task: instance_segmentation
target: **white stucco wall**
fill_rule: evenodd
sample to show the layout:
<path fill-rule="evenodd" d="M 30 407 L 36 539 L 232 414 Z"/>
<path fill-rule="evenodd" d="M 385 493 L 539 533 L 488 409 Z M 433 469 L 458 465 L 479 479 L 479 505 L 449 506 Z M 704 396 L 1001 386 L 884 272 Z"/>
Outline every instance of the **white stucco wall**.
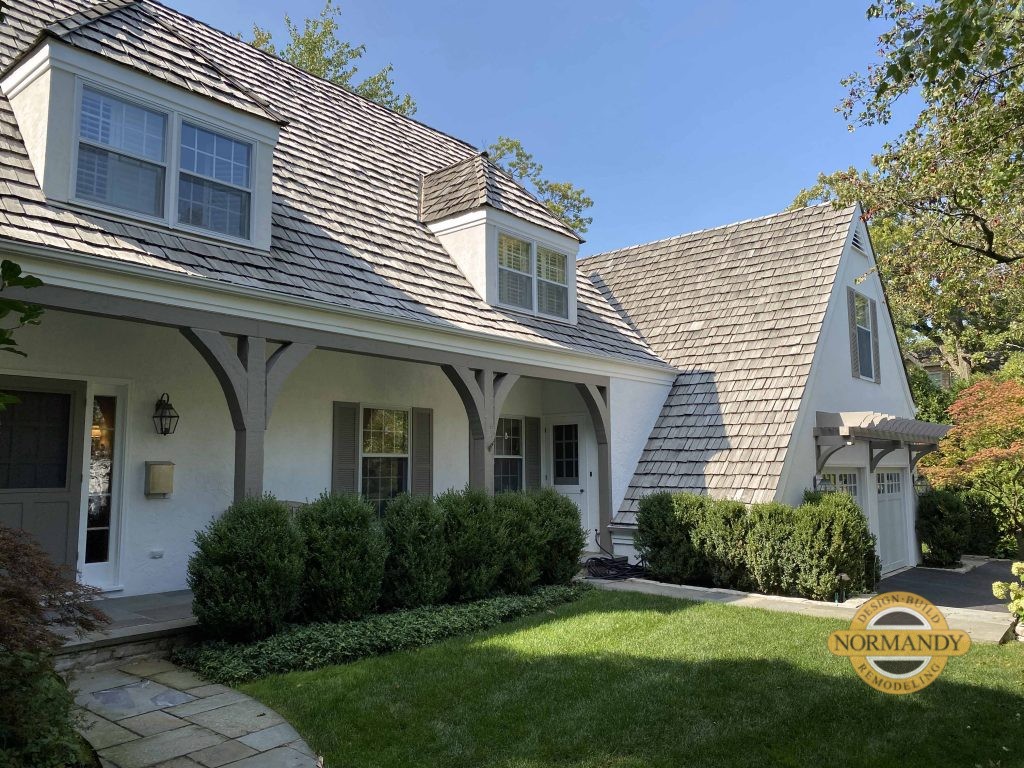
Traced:
<path fill-rule="evenodd" d="M 619 510 L 644 447 L 669 393 L 673 379 L 668 377 L 661 383 L 642 382 L 612 377 L 610 383 L 610 398 L 612 433 L 611 460 L 612 468 L 612 506 L 613 514 Z"/>
<path fill-rule="evenodd" d="M 805 490 L 813 486 L 816 458 L 813 432 L 817 411 L 870 411 L 913 418 L 915 410 L 903 367 L 901 355 L 872 256 L 863 254 L 848 243 L 842 259 L 797 421 L 777 496 L 778 501 L 798 505 Z M 846 288 L 851 287 L 877 302 L 881 382 L 877 383 L 852 376 Z M 824 470 L 855 469 L 859 476 L 861 503 L 873 532 L 878 533 L 878 507 L 866 444 L 860 444 L 842 449 L 831 456 Z M 889 468 L 903 471 L 910 561 L 917 562 L 917 546 L 913 522 L 914 497 L 909 470 L 909 456 L 904 448 L 881 459 L 879 470 Z"/>

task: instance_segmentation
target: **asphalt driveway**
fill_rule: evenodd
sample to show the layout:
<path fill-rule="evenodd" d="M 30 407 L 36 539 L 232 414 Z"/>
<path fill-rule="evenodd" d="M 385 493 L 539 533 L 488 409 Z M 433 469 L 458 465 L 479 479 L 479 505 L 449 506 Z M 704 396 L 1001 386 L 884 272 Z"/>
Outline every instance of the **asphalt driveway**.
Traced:
<path fill-rule="evenodd" d="M 938 606 L 974 609 L 1006 613 L 1006 605 L 995 598 L 992 593 L 992 583 L 996 581 L 1008 581 L 1011 577 L 1010 569 L 1012 560 L 992 560 L 965 573 L 939 569 L 916 567 L 881 580 L 877 586 L 877 592 L 898 591 L 908 591 L 918 594 Z"/>

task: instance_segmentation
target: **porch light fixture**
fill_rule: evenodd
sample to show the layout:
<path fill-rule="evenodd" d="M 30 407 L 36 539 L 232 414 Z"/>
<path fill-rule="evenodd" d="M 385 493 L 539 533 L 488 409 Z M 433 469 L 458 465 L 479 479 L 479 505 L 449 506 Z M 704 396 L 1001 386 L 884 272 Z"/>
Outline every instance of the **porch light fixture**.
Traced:
<path fill-rule="evenodd" d="M 158 401 L 157 401 L 153 417 L 154 425 L 158 434 L 166 436 L 174 433 L 176 429 L 179 419 L 179 415 L 169 400 L 168 393 L 163 393 Z"/>

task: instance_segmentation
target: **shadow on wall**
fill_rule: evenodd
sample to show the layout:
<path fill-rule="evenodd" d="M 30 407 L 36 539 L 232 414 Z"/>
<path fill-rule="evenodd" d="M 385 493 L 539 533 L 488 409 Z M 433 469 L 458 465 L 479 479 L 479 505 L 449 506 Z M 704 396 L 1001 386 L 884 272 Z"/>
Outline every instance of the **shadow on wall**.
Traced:
<path fill-rule="evenodd" d="M 309 736 L 316 751 L 358 765 L 447 766 L 615 767 L 726 766 L 883 766 L 1006 765 L 1015 739 L 1006 729 L 1006 714 L 1020 711 L 1024 698 L 1005 689 L 955 682 L 952 663 L 941 680 L 914 696 L 898 697 L 874 691 L 855 677 L 848 661 L 827 654 L 826 633 L 843 622 L 803 621 L 792 617 L 664 600 L 636 605 L 623 596 L 617 609 L 571 607 L 567 616 L 491 633 L 483 639 L 464 639 L 412 652 L 381 657 L 325 672 L 302 673 L 254 683 L 257 693 Z M 361 722 L 360 728 L 323 728 L 324 711 L 336 722 Z M 294 695 L 315 683 L 317 696 Z M 940 733 L 957 733 L 956 740 L 935 738 Z"/>
<path fill-rule="evenodd" d="M 715 372 L 703 370 L 681 372 L 674 382 L 640 458 L 623 505 L 623 512 L 635 512 L 641 497 L 660 491 L 704 493 L 713 490 L 707 478 L 707 465 L 719 458 L 732 447 L 725 426 Z"/>

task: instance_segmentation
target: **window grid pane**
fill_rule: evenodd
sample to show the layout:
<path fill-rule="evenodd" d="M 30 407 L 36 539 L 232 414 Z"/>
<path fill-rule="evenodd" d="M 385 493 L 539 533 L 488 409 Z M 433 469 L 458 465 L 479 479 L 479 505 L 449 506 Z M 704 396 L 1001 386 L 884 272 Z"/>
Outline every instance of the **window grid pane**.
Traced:
<path fill-rule="evenodd" d="M 71 408 L 71 396 L 66 394 L 8 390 L 7 393 L 17 398 L 18 402 L 7 406 L 0 421 L 0 489 L 65 488 L 68 483 L 69 432 Z"/>
<path fill-rule="evenodd" d="M 579 483 L 579 461 L 578 424 L 566 424 L 564 425 L 553 425 L 552 429 L 553 447 L 553 469 L 554 485 L 575 485 Z"/>
<path fill-rule="evenodd" d="M 847 493 L 852 496 L 855 500 L 858 499 L 858 479 L 856 473 L 823 473 L 822 478 L 832 484 L 836 491 Z"/>
<path fill-rule="evenodd" d="M 514 306 L 529 310 L 533 308 L 532 283 L 532 278 L 528 275 L 502 268 L 498 269 L 499 284 L 499 303 Z"/>
<path fill-rule="evenodd" d="M 568 318 L 568 288 L 563 285 L 557 285 L 539 279 L 537 287 L 537 293 L 538 311 L 545 314 L 564 318 Z"/>
<path fill-rule="evenodd" d="M 80 144 L 79 148 L 76 179 L 76 197 L 135 212 L 159 217 L 163 216 L 165 169 L 160 166 L 86 144 Z"/>
<path fill-rule="evenodd" d="M 215 232 L 245 239 L 249 238 L 250 222 L 250 193 L 181 172 L 179 180 L 179 201 L 178 219 L 180 223 L 205 229 Z"/>
<path fill-rule="evenodd" d="M 378 513 L 382 512 L 387 501 L 408 490 L 407 484 L 408 472 L 408 459 L 404 457 L 363 457 L 362 462 L 362 495 L 377 508 Z"/>
<path fill-rule="evenodd" d="M 362 448 L 363 454 L 380 455 L 408 455 L 408 412 L 400 409 L 387 409 L 363 408 Z"/>
<path fill-rule="evenodd" d="M 568 284 L 566 272 L 567 258 L 564 254 L 559 253 L 538 245 L 537 250 L 537 276 L 543 280 L 564 285 Z"/>
<path fill-rule="evenodd" d="M 522 423 L 519 419 L 507 418 L 498 418 L 495 440 L 495 455 L 503 457 L 522 457 Z"/>
<path fill-rule="evenodd" d="M 233 185 L 248 188 L 250 184 L 251 145 L 193 125 L 183 121 L 182 126 L 180 163 L 182 170 L 214 180 Z"/>
<path fill-rule="evenodd" d="M 87 87 L 82 92 L 79 133 L 80 138 L 159 163 L 164 163 L 167 116 Z"/>
<path fill-rule="evenodd" d="M 530 259 L 531 243 L 499 232 L 498 256 L 499 266 L 521 272 L 529 275 L 531 271 L 530 266 Z"/>
<path fill-rule="evenodd" d="M 494 459 L 495 477 L 495 493 L 522 490 L 522 458 L 499 457 Z"/>

